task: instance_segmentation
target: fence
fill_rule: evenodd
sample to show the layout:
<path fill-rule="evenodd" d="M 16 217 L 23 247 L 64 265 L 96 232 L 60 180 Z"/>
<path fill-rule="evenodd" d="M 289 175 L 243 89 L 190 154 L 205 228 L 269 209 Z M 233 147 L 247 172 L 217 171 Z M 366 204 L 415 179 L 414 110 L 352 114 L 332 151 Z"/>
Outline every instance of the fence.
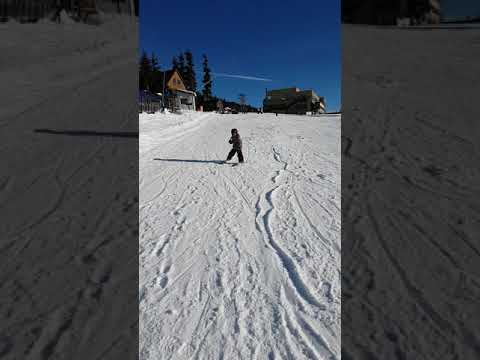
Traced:
<path fill-rule="evenodd" d="M 145 112 L 150 113 L 154 113 L 160 111 L 162 108 L 162 104 L 159 102 L 140 102 L 139 105 L 139 113 Z"/>

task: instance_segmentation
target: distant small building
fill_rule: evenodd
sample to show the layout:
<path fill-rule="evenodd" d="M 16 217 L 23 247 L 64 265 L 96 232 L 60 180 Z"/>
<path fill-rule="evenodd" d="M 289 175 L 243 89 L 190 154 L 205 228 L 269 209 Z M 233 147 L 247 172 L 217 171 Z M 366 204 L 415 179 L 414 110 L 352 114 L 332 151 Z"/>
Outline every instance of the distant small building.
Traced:
<path fill-rule="evenodd" d="M 263 112 L 268 113 L 302 114 L 305 114 L 309 112 L 325 113 L 325 102 L 324 98 L 319 96 L 312 90 L 301 90 L 298 88 L 294 87 L 292 88 L 286 88 L 267 91 L 266 96 L 263 102 Z"/>

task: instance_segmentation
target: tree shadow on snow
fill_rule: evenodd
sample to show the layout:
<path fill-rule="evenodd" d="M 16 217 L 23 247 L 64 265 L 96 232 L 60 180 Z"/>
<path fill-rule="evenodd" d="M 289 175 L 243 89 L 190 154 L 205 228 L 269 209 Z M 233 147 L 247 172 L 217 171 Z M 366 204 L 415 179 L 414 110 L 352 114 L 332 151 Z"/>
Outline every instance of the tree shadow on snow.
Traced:
<path fill-rule="evenodd" d="M 42 133 L 58 135 L 81 136 L 88 136 L 111 137 L 118 137 L 139 138 L 139 132 L 123 131 L 104 131 L 82 130 L 66 130 L 44 129 L 35 129 L 34 132 L 37 133 Z"/>
<path fill-rule="evenodd" d="M 169 159 L 155 158 L 152 160 L 160 161 L 173 162 L 177 162 L 196 163 L 207 163 L 222 164 L 225 162 L 222 160 L 205 160 L 185 159 Z"/>

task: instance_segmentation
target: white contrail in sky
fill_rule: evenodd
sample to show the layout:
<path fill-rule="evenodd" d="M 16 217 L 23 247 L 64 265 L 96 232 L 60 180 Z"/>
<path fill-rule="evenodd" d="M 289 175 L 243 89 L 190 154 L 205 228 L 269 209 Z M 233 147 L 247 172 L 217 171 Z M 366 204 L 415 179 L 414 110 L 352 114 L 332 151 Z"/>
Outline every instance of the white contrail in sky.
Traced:
<path fill-rule="evenodd" d="M 239 75 L 228 74 L 222 73 L 213 73 L 213 75 L 223 77 L 227 77 L 243 79 L 247 80 L 264 81 L 274 81 L 270 79 L 269 79 L 251 76 Z"/>

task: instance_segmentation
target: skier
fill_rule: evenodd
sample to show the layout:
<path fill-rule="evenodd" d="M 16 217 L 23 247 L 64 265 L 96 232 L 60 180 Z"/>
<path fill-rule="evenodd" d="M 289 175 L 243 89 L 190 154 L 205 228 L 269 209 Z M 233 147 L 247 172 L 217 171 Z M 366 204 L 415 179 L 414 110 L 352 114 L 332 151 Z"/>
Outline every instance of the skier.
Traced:
<path fill-rule="evenodd" d="M 229 141 L 230 144 L 232 144 L 232 148 L 227 157 L 227 161 L 231 160 L 235 154 L 236 152 L 238 157 L 239 163 L 243 163 L 244 161 L 243 155 L 242 152 L 242 141 L 237 129 L 232 129 L 231 131 L 231 135 L 232 135 Z"/>

